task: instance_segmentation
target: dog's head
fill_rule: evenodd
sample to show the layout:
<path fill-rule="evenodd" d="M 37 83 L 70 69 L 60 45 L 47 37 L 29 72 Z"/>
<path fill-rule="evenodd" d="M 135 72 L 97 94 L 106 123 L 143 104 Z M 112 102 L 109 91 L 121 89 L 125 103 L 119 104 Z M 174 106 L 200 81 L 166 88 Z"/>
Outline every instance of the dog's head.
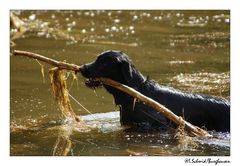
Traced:
<path fill-rule="evenodd" d="M 85 83 L 87 86 L 93 88 L 101 86 L 100 82 L 95 80 L 95 78 L 102 77 L 109 78 L 118 82 L 128 85 L 133 76 L 133 71 L 134 67 L 129 59 L 127 55 L 122 52 L 118 51 L 107 51 L 102 53 L 97 57 L 96 61 L 81 66 L 80 70 L 83 76 L 87 78 L 88 78 Z"/>

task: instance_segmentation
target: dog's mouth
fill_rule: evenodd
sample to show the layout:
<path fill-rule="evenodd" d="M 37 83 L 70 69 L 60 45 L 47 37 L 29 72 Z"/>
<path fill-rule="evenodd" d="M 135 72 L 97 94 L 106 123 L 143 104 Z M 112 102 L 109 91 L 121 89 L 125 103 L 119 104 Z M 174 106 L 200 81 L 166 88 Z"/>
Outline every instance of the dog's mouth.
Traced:
<path fill-rule="evenodd" d="M 102 82 L 99 81 L 94 78 L 88 78 L 87 80 L 86 78 L 85 84 L 87 87 L 95 89 L 96 88 L 102 87 L 103 83 L 102 85 Z"/>

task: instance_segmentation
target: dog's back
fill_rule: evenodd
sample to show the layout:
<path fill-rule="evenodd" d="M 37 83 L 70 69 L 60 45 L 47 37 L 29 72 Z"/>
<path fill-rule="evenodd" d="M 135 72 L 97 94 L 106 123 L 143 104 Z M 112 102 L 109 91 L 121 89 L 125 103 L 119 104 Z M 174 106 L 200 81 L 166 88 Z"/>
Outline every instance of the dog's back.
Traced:
<path fill-rule="evenodd" d="M 177 115 L 182 117 L 186 120 L 193 124 L 201 127 L 205 127 L 209 130 L 224 131 L 230 131 L 230 104 L 227 100 L 220 98 L 213 97 L 205 95 L 188 93 L 184 93 L 174 89 L 159 85 L 153 81 L 149 81 L 139 89 L 140 92 L 147 96 L 152 98 L 172 111 Z M 156 116 L 161 116 L 161 114 L 157 115 L 153 109 L 152 111 L 146 111 L 153 116 L 156 120 L 159 117 Z M 151 108 L 146 109 L 151 110 Z M 158 119 L 163 119 L 161 117 Z"/>

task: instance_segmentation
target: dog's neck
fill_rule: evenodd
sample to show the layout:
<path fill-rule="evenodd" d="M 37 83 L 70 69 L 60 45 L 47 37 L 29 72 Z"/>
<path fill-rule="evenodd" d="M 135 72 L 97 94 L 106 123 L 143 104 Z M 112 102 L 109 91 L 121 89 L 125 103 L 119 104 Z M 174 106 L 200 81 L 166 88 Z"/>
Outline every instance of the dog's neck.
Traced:
<path fill-rule="evenodd" d="M 125 104 L 123 103 L 129 100 L 129 103 L 131 98 L 128 94 L 127 94 L 115 88 L 108 85 L 103 85 L 108 92 L 114 96 L 115 103 L 116 105 L 120 105 Z"/>
<path fill-rule="evenodd" d="M 131 79 L 125 81 L 128 83 L 126 85 L 131 87 L 135 89 L 136 90 L 138 90 L 141 85 L 146 81 L 146 79 L 140 72 L 136 70 L 136 71 L 133 72 L 132 75 Z"/>
<path fill-rule="evenodd" d="M 106 85 L 104 85 L 104 86 L 108 92 L 112 94 L 114 96 L 115 102 L 116 105 L 120 105 L 124 104 L 128 99 L 130 103 L 131 99 L 132 101 L 132 97 L 125 93 L 110 86 Z M 138 91 L 139 91 L 140 88 L 147 79 L 140 73 L 139 72 L 135 73 L 135 71 L 132 75 L 131 79 L 127 80 L 128 81 L 121 83 L 128 86 Z"/>

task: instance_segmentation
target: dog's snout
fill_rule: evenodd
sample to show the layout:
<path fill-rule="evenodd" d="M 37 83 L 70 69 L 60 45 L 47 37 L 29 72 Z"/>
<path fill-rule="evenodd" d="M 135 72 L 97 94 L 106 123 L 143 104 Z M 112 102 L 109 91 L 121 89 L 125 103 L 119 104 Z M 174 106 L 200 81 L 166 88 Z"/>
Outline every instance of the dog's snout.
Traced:
<path fill-rule="evenodd" d="M 88 73 L 88 69 L 87 65 L 83 65 L 80 67 L 80 71 L 83 76 L 87 77 L 89 72 Z"/>
<path fill-rule="evenodd" d="M 83 73 L 86 67 L 85 65 L 81 65 L 80 68 L 80 72 Z"/>
<path fill-rule="evenodd" d="M 95 69 L 95 63 L 92 62 L 92 63 L 85 64 L 81 66 L 80 67 L 80 71 L 83 76 L 88 78 L 93 77 L 95 77 L 96 74 Z"/>

